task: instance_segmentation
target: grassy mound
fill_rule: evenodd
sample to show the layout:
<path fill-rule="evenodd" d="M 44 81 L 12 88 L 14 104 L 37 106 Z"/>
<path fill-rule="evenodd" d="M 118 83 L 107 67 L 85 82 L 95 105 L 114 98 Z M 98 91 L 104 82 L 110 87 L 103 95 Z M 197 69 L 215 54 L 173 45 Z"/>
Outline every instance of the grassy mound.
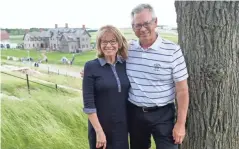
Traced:
<path fill-rule="evenodd" d="M 25 81 L 1 74 L 1 78 L 2 96 L 1 100 L 2 106 L 1 137 L 1 148 L 8 149 L 88 149 L 87 130 L 87 117 L 82 111 L 82 97 L 81 93 L 67 90 L 56 90 L 35 84 L 31 84 L 31 94 L 29 95 Z M 11 96 L 18 98 L 18 100 L 10 98 Z"/>

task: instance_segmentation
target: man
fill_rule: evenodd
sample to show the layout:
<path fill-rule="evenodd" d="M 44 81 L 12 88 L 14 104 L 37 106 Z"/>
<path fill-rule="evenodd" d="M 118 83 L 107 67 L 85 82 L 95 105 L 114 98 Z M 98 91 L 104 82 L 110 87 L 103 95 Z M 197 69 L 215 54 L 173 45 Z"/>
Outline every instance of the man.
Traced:
<path fill-rule="evenodd" d="M 129 121 L 130 141 L 131 149 L 148 149 L 150 137 L 152 133 L 157 149 L 174 149 L 178 148 L 178 144 L 181 144 L 185 135 L 185 126 L 189 100 L 187 80 L 188 75 L 186 66 L 182 52 L 179 46 L 169 41 L 162 39 L 155 30 L 157 26 L 157 18 L 155 15 L 154 9 L 148 4 L 140 4 L 132 10 L 131 16 L 132 20 L 132 27 L 136 35 L 139 39 L 139 41 L 134 40 L 130 42 L 130 46 L 128 54 L 129 56 L 127 62 L 127 74 L 131 84 L 131 88 L 129 92 Z M 177 104 L 177 118 L 175 123 L 175 97 Z"/>

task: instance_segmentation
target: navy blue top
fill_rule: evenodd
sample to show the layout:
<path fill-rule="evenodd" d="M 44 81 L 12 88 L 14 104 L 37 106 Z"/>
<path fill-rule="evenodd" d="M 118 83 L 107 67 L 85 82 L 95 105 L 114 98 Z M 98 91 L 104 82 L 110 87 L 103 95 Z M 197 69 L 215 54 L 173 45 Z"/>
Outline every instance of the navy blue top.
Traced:
<path fill-rule="evenodd" d="M 127 123 L 126 112 L 126 105 L 128 97 L 128 93 L 130 85 L 126 72 L 126 63 L 118 56 L 117 62 L 113 65 L 107 63 L 103 58 L 99 58 L 89 61 L 85 65 L 84 69 L 83 86 L 83 90 L 84 112 L 89 114 L 90 113 L 97 113 L 98 118 L 104 131 L 111 131 L 114 124 L 120 122 Z M 89 129 L 93 129 L 92 125 L 89 122 Z"/>

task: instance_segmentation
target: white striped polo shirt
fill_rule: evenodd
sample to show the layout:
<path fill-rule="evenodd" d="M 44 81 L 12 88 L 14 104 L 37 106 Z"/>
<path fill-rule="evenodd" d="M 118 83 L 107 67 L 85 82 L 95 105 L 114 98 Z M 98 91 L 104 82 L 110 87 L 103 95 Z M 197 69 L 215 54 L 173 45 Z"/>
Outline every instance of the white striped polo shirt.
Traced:
<path fill-rule="evenodd" d="M 127 74 L 131 84 L 131 87 L 129 91 L 129 101 L 138 106 L 143 107 L 163 106 L 167 104 L 175 101 L 175 84 L 176 82 L 184 80 L 188 78 L 188 75 L 185 60 L 179 45 L 175 44 L 170 41 L 163 39 L 158 35 L 157 39 L 152 46 L 145 50 L 140 46 L 139 41 L 134 40 L 129 42 L 128 60 L 127 58 L 126 64 Z"/>

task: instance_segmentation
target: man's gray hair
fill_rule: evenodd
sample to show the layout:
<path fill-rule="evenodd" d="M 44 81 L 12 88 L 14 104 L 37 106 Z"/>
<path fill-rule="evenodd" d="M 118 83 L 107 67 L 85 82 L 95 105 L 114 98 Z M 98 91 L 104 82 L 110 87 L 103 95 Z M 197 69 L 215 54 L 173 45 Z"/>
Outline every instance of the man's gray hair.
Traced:
<path fill-rule="evenodd" d="M 154 11 L 153 7 L 149 4 L 140 4 L 138 5 L 132 10 L 131 15 L 131 19 L 133 20 L 134 15 L 139 13 L 143 11 L 144 9 L 148 9 L 152 14 L 152 18 L 155 19 L 156 17 L 155 11 Z"/>

